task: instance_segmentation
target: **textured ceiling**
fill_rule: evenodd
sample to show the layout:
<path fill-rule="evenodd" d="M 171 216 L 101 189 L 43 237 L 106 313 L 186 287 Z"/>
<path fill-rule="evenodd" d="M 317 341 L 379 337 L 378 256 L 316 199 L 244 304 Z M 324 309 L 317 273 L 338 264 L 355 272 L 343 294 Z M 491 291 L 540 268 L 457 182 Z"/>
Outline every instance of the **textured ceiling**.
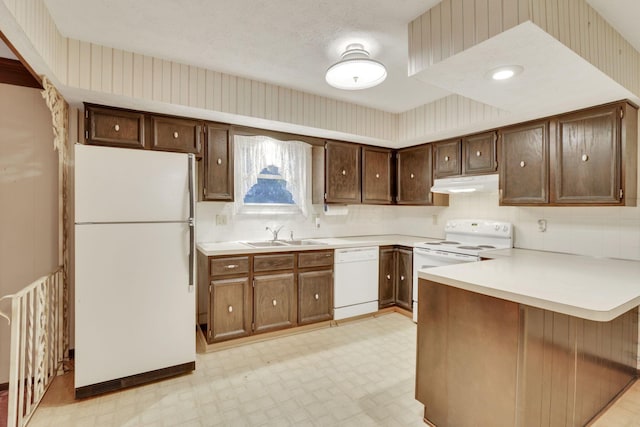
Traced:
<path fill-rule="evenodd" d="M 117 0 L 44 0 L 62 34 L 73 38 L 177 61 L 284 86 L 393 112 L 401 112 L 448 95 L 446 91 L 407 77 L 408 49 L 407 24 L 441 0 L 234 0 L 218 1 L 196 0 L 183 1 L 167 0 L 143 1 Z M 340 54 L 350 42 L 362 42 L 374 57 L 388 67 L 388 79 L 377 87 L 368 90 L 347 92 L 332 88 L 323 80 L 326 69 L 339 59 Z"/>

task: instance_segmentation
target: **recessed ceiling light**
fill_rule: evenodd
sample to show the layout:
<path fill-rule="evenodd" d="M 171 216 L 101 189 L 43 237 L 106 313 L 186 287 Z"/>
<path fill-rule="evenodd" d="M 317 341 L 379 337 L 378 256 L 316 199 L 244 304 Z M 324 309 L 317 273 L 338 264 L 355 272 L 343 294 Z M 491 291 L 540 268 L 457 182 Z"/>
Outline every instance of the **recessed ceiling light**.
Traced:
<path fill-rule="evenodd" d="M 512 65 L 510 66 L 504 66 L 496 68 L 492 70 L 487 73 L 493 80 L 506 80 L 511 78 L 523 71 L 523 67 L 516 65 Z"/>
<path fill-rule="evenodd" d="M 381 63 L 370 58 L 368 53 L 364 48 L 362 44 L 354 43 L 347 46 L 345 51 L 341 56 L 341 60 L 333 65 L 327 70 L 325 78 L 328 84 L 339 89 L 350 90 L 356 90 L 369 88 L 377 85 L 381 83 L 386 79 L 387 73 L 385 66 Z"/>

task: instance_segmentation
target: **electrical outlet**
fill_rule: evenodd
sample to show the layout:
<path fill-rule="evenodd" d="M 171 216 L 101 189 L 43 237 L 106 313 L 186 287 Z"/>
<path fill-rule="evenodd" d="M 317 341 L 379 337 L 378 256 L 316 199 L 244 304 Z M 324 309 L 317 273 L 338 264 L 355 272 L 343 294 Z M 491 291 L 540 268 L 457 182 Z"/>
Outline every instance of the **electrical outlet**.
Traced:
<path fill-rule="evenodd" d="M 547 220 L 545 219 L 540 219 L 537 221 L 539 233 L 540 232 L 546 232 L 547 226 Z"/>
<path fill-rule="evenodd" d="M 216 225 L 227 225 L 227 216 L 222 214 L 218 214 L 217 216 L 216 214 Z"/>

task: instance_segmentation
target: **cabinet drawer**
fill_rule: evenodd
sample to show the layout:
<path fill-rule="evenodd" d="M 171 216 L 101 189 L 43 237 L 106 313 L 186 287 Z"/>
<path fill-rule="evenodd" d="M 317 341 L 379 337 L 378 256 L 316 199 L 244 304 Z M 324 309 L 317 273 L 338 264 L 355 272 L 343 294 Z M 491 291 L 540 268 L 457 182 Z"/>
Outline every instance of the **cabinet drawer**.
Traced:
<path fill-rule="evenodd" d="M 254 256 L 254 272 L 267 271 L 294 269 L 294 254 L 278 254 L 276 255 L 258 255 Z"/>
<path fill-rule="evenodd" d="M 155 150 L 200 154 L 201 150 L 201 131 L 202 129 L 201 122 L 196 121 L 165 117 L 151 117 L 152 129 L 151 148 Z"/>
<path fill-rule="evenodd" d="M 332 266 L 334 262 L 334 252 L 332 249 L 331 251 L 311 252 L 303 252 L 298 254 L 298 267 L 303 268 L 323 266 Z"/>
<path fill-rule="evenodd" d="M 144 115 L 139 113 L 91 107 L 87 107 L 87 124 L 88 134 L 87 143 L 91 144 L 112 146 L 130 148 L 144 148 Z"/>
<path fill-rule="evenodd" d="M 242 256 L 244 257 L 210 258 L 210 276 L 216 276 L 249 273 L 249 256 Z"/>

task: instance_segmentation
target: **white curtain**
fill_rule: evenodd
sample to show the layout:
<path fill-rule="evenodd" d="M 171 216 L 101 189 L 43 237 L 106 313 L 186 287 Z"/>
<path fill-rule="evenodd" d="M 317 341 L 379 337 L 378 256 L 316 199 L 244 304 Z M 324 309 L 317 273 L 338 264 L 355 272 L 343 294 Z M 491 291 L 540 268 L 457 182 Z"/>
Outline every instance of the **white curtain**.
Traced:
<path fill-rule="evenodd" d="M 236 213 L 245 214 L 301 214 L 307 217 L 309 200 L 307 173 L 311 156 L 311 149 L 310 145 L 300 141 L 282 141 L 264 136 L 253 136 L 235 135 L 234 140 L 235 200 Z M 260 185 L 266 182 L 265 178 L 276 179 L 290 195 L 293 203 L 282 203 L 266 200 L 257 200 L 253 196 Z M 250 196 L 246 197 L 251 190 Z"/>

